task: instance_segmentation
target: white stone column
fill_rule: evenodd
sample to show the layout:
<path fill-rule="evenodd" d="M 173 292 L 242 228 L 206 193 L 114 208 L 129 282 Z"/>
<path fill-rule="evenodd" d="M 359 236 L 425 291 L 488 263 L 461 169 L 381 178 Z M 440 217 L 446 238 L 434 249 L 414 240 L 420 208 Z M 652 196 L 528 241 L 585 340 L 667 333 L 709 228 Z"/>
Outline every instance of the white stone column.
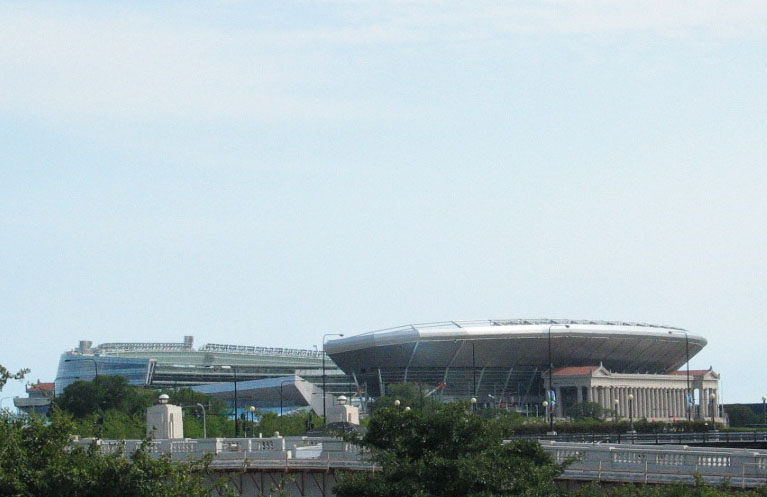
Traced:
<path fill-rule="evenodd" d="M 561 392 L 561 387 L 557 386 L 555 389 L 555 398 L 556 396 L 555 415 L 557 417 L 563 417 L 563 406 Z"/>
<path fill-rule="evenodd" d="M 685 388 L 684 390 L 683 388 L 682 398 L 683 400 L 681 417 L 682 417 L 687 420 L 688 414 L 692 417 L 692 411 L 688 403 L 688 393 L 692 393 L 690 392 Z"/>
<path fill-rule="evenodd" d="M 576 400 L 577 404 L 579 404 L 583 403 L 584 400 L 582 394 L 582 386 L 578 385 L 577 387 L 576 385 Z"/>
<path fill-rule="evenodd" d="M 678 400 L 677 395 L 677 390 L 672 388 L 673 389 L 668 389 L 669 403 L 667 417 L 671 418 L 675 417 L 677 412 L 677 404 Z"/>
<path fill-rule="evenodd" d="M 654 413 L 652 408 L 651 395 L 651 389 L 649 388 L 645 388 L 645 392 L 644 396 L 645 400 L 645 408 L 646 416 L 648 419 L 654 417 Z"/>
<path fill-rule="evenodd" d="M 617 412 L 620 417 L 624 417 L 624 392 L 622 387 L 618 387 L 617 389 L 616 387 L 616 397 L 619 402 L 618 401 L 617 408 Z"/>

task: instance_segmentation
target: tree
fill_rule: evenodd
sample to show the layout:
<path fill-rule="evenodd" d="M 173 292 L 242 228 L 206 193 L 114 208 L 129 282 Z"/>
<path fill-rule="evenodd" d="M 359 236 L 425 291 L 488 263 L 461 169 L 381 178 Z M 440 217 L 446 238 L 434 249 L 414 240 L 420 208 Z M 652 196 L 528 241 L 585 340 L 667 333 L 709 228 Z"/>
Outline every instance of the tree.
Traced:
<path fill-rule="evenodd" d="M 581 402 L 583 403 L 578 403 L 570 407 L 567 411 L 567 415 L 577 420 L 591 419 L 594 420 L 601 420 L 605 418 L 605 413 L 602 407 L 598 403 L 590 402 Z"/>
<path fill-rule="evenodd" d="M 465 404 L 434 405 L 429 410 L 384 408 L 377 410 L 370 421 L 368 432 L 357 442 L 370 451 L 373 459 L 383 470 L 372 474 L 344 473 L 334 491 L 338 497 L 397 497 L 405 495 L 425 497 L 434 496 L 447 497 L 519 495 L 556 495 L 552 480 L 562 470 L 535 441 L 519 441 L 503 444 L 498 430 L 477 416 L 469 413 Z"/>
<path fill-rule="evenodd" d="M 111 375 L 98 376 L 92 381 L 77 381 L 67 386 L 62 395 L 53 400 L 53 404 L 60 409 L 70 413 L 76 418 L 82 418 L 97 412 L 102 413 L 107 410 L 114 409 L 130 414 L 143 414 L 146 408 L 152 405 L 157 394 L 153 391 L 130 386 L 127 379 L 121 376 Z"/>
<path fill-rule="evenodd" d="M 388 384 L 386 395 L 379 397 L 374 404 L 374 410 L 386 407 L 394 407 L 395 401 L 399 400 L 402 407 L 408 406 L 414 409 L 419 408 L 429 407 L 439 402 L 430 397 L 425 397 L 425 393 L 424 388 L 419 384 L 410 382 L 408 383 Z"/>
<path fill-rule="evenodd" d="M 725 407 L 725 411 L 727 414 L 730 422 L 730 426 L 737 427 L 743 427 L 745 426 L 759 424 L 763 422 L 763 416 L 757 415 L 748 405 L 733 405 Z"/>
<path fill-rule="evenodd" d="M 130 457 L 125 457 L 121 454 L 102 455 L 95 446 L 87 450 L 71 447 L 68 441 L 72 426 L 70 417 L 58 412 L 53 414 L 49 424 L 36 417 L 12 417 L 7 414 L 0 414 L 0 495 L 10 497 L 44 496 L 49 497 L 208 497 L 212 495 L 236 495 L 228 485 L 221 481 L 207 480 L 212 476 L 208 470 L 208 461 L 189 463 L 172 462 L 167 458 L 153 458 L 144 450 L 140 450 Z"/>
<path fill-rule="evenodd" d="M 12 373 L 4 367 L 5 366 L 0 365 L 0 392 L 9 380 L 19 380 L 23 379 L 26 374 L 31 371 L 28 369 L 22 369 L 15 373 Z"/>

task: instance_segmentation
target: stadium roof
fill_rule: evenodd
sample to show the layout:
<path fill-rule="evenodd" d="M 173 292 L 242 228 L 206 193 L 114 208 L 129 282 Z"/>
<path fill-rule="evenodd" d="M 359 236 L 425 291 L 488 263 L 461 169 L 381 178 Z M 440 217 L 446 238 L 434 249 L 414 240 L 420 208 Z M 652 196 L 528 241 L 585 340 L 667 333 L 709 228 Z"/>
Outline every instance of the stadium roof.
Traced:
<path fill-rule="evenodd" d="M 375 331 L 326 342 L 325 350 L 335 363 L 347 373 L 378 368 L 452 368 L 487 367 L 512 368 L 524 365 L 548 369 L 548 350 L 550 337 L 554 367 L 575 366 L 590 366 L 602 362 L 610 371 L 630 373 L 666 373 L 677 369 L 706 345 L 706 340 L 679 327 L 620 321 L 554 319 L 502 319 L 500 320 L 452 321 L 409 325 Z"/>

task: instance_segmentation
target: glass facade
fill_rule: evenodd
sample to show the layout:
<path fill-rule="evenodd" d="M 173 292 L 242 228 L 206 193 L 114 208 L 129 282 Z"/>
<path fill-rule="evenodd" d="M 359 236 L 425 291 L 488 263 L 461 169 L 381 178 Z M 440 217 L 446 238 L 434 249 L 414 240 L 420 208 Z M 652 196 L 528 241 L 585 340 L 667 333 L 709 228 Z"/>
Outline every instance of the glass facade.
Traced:
<path fill-rule="evenodd" d="M 96 355 L 85 355 L 74 353 L 63 353 L 60 359 L 55 384 L 55 392 L 57 396 L 63 394 L 65 388 L 76 381 L 92 381 L 96 376 L 117 375 L 125 377 L 132 386 L 144 386 L 150 384 L 155 361 L 143 358 L 131 358 Z"/>

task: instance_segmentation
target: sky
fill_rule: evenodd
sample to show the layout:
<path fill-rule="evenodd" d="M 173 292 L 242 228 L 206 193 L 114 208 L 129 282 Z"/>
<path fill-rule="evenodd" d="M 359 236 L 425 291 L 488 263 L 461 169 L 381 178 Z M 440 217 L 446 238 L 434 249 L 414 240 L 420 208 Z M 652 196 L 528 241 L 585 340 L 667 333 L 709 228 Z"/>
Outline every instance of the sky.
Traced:
<path fill-rule="evenodd" d="M 767 182 L 767 8 L 759 0 L 524 0 L 452 2 L 438 0 L 191 1 L 160 2 L 0 1 L 0 365 L 32 369 L 27 380 L 53 381 L 59 355 L 80 341 L 179 341 L 192 334 L 196 342 L 312 348 L 326 332 L 352 334 L 410 323 L 466 319 L 549 318 L 624 320 L 679 326 L 708 339 L 708 346 L 690 362 L 693 369 L 712 367 L 722 375 L 722 402 L 758 402 L 767 392 L 762 365 L 767 347 L 765 189 Z M 23 395 L 24 383 L 11 382 L 0 397 Z"/>

